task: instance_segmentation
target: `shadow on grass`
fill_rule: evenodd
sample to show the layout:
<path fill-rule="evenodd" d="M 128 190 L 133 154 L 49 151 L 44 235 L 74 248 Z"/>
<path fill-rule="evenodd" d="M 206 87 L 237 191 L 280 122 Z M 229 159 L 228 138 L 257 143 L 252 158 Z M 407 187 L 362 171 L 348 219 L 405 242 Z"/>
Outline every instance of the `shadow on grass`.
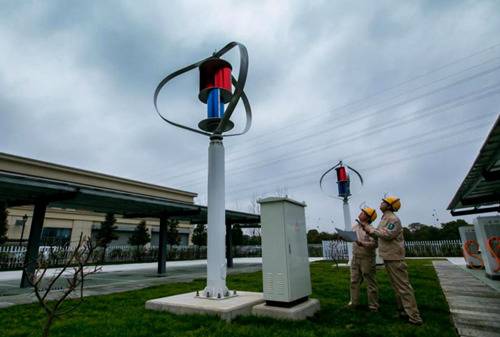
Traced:
<path fill-rule="evenodd" d="M 326 262 L 311 263 L 311 270 L 313 286 L 313 297 L 321 301 L 321 311 L 314 317 L 308 320 L 299 322 L 278 321 L 266 318 L 249 317 L 240 317 L 229 324 L 214 317 L 200 315 L 178 316 L 163 312 L 148 311 L 143 308 L 146 300 L 202 289 L 205 280 L 199 279 L 189 283 L 174 283 L 128 292 L 92 297 L 87 297 L 80 309 L 71 315 L 55 322 L 50 336 L 121 336 L 204 336 L 368 336 L 456 336 L 450 317 L 449 310 L 430 260 L 411 260 L 409 264 L 410 277 L 425 324 L 419 328 L 392 317 L 396 312 L 395 299 L 386 274 L 383 268 L 378 270 L 377 279 L 379 283 L 381 308 L 379 313 L 371 313 L 366 308 L 353 311 L 346 309 L 345 305 L 349 300 L 349 270 L 345 268 L 332 268 L 332 263 Z M 41 309 L 35 304 L 15 306 L 0 310 L 0 337 L 22 336 L 40 336 L 43 322 L 45 317 Z M 228 280 L 228 288 L 249 291 L 261 291 L 262 285 L 261 272 L 245 274 L 229 275 Z"/>

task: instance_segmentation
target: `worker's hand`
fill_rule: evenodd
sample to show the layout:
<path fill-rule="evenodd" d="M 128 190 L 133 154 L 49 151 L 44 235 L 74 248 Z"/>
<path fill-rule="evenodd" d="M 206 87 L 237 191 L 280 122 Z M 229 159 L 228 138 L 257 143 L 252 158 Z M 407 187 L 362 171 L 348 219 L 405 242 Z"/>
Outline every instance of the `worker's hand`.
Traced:
<path fill-rule="evenodd" d="M 368 225 L 364 223 L 360 222 L 360 225 L 363 231 L 366 231 L 364 232 L 368 233 Z"/>
<path fill-rule="evenodd" d="M 358 240 L 355 241 L 355 242 L 358 246 L 363 247 L 364 246 L 362 242 Z"/>

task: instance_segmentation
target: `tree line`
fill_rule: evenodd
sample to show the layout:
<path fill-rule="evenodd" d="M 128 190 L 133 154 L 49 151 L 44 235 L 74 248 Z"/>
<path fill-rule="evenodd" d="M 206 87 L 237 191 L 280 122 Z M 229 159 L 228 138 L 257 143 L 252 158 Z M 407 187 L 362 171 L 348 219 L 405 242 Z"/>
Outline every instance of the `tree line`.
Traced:
<path fill-rule="evenodd" d="M 458 228 L 462 226 L 472 225 L 461 219 L 450 221 L 451 222 L 442 223 L 438 226 L 434 226 L 418 223 L 413 223 L 403 228 L 404 236 L 405 240 L 410 241 L 422 241 L 445 240 L 456 240 L 460 239 Z M 340 239 L 337 234 L 330 233 L 323 231 L 319 231 L 316 229 L 312 229 L 307 232 L 307 241 L 311 244 L 319 244 L 323 241 L 335 240 Z"/>
<path fill-rule="evenodd" d="M 252 233 L 254 235 L 244 234 L 242 228 L 237 225 L 233 225 L 231 229 L 231 242 L 233 246 L 248 245 L 261 245 L 261 236 L 257 233 Z M 193 230 L 192 241 L 193 244 L 199 246 L 207 246 L 207 232 L 206 225 L 202 224 L 197 224 Z"/>
<path fill-rule="evenodd" d="M 434 226 L 418 223 L 412 223 L 404 227 L 404 234 L 405 240 L 410 241 L 449 240 L 453 240 L 460 239 L 458 229 L 460 226 L 471 225 L 461 218 L 453 221 L 442 223 L 438 226 Z M 118 239 L 116 221 L 114 214 L 108 213 L 97 232 L 95 237 L 97 245 L 103 248 L 103 257 L 107 248 L 112 241 Z M 261 238 L 259 233 L 253 233 L 253 235 L 245 234 L 242 229 L 238 225 L 234 225 L 231 230 L 231 235 L 232 245 L 261 245 Z M 143 220 L 137 225 L 128 241 L 129 244 L 138 248 L 142 247 L 151 242 L 151 236 L 146 227 L 146 221 Z M 311 244 L 319 244 L 323 241 L 334 240 L 340 239 L 337 234 L 312 229 L 307 232 L 307 241 Z M 199 224 L 194 227 L 192 238 L 192 244 L 199 246 L 206 246 L 207 242 L 207 234 L 206 225 Z M 167 244 L 172 245 L 177 245 L 180 241 L 179 233 L 177 228 L 178 224 L 177 220 L 169 219 L 167 226 Z M 0 244 L 5 243 L 7 239 L 7 229 L 8 228 L 7 219 L 8 213 L 5 204 L 0 204 Z"/>

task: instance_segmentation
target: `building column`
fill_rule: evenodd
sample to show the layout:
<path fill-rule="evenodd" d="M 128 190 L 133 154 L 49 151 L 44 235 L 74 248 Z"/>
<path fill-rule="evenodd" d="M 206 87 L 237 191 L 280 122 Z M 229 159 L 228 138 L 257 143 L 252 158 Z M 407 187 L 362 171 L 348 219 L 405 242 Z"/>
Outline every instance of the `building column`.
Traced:
<path fill-rule="evenodd" d="M 232 236 L 231 227 L 232 229 L 231 223 L 226 223 L 226 259 L 227 263 L 226 263 L 228 268 L 232 268 L 233 266 L 232 246 Z"/>
<path fill-rule="evenodd" d="M 48 203 L 45 201 L 40 201 L 35 203 L 33 214 L 32 222 L 30 230 L 27 248 L 21 282 L 20 287 L 25 288 L 31 286 L 28 280 L 28 275 L 33 275 L 36 269 L 37 265 L 39 249 L 41 238 L 42 231 L 46 210 Z"/>
<path fill-rule="evenodd" d="M 160 218 L 159 240 L 158 261 L 158 268 L 157 270 L 158 274 L 165 274 L 166 272 L 166 257 L 167 253 L 166 249 L 167 241 L 166 234 L 167 236 L 167 220 L 168 220 L 167 216 L 162 215 Z"/>
<path fill-rule="evenodd" d="M 88 238 L 92 238 L 92 226 L 93 222 L 92 221 L 82 220 L 72 220 L 72 224 L 70 242 L 70 246 L 73 247 L 77 245 L 79 241 L 80 237 L 82 234 L 84 239 Z"/>

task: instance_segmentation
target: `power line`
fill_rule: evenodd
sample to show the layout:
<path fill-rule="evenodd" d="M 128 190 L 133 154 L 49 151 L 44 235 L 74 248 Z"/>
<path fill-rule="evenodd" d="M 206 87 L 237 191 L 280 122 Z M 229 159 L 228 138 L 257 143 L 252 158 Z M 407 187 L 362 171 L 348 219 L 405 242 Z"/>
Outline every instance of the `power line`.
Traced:
<path fill-rule="evenodd" d="M 376 165 L 369 167 L 361 168 L 360 171 L 369 171 L 374 169 L 378 169 L 386 166 L 393 165 L 404 162 L 443 152 L 462 145 L 471 145 L 482 140 L 481 136 L 454 144 L 440 148 L 435 150 L 422 153 L 415 155 L 409 156 L 395 160 Z M 309 180 L 300 184 L 286 185 L 286 188 L 295 188 L 300 187 L 306 185 L 310 185 L 314 183 L 317 179 L 313 180 Z M 268 191 L 259 193 L 252 193 L 263 196 L 267 193 L 271 193 L 273 191 L 269 190 Z M 228 196 L 238 195 L 237 193 L 228 194 Z M 249 196 L 251 194 L 244 194 L 245 196 Z M 242 200 L 241 198 L 237 200 Z"/>
<path fill-rule="evenodd" d="M 377 116 L 379 114 L 403 105 L 418 99 L 429 96 L 452 87 L 456 85 L 472 79 L 497 70 L 500 69 L 500 65 L 486 71 L 464 78 L 433 91 L 429 92 L 408 100 L 394 104 L 388 107 L 371 112 L 366 113 L 362 115 L 332 127 L 327 125 L 327 127 L 319 131 L 314 130 L 315 134 L 311 135 L 302 136 L 298 138 L 287 140 L 287 142 L 268 147 L 264 150 L 259 152 L 259 154 L 278 148 L 289 145 L 292 142 L 299 142 L 303 140 L 309 140 L 313 137 L 317 137 L 330 132 L 341 127 L 345 127 L 347 125 L 359 122 L 360 119 Z M 232 163 L 237 162 L 243 159 L 250 158 L 249 154 L 245 154 L 247 155 L 234 158 L 227 158 Z M 181 173 L 175 177 L 187 176 L 198 171 L 198 169 Z M 170 177 L 170 179 L 175 179 L 174 177 Z"/>
<path fill-rule="evenodd" d="M 363 138 L 364 135 L 360 135 L 362 136 L 357 136 L 352 139 L 347 139 L 328 145 L 337 145 L 343 143 L 347 143 L 355 139 Z M 234 172 L 228 170 L 228 174 L 232 177 L 236 176 L 248 170 L 241 170 Z M 271 162 L 264 162 L 266 163 L 255 165 L 260 168 L 268 166 L 275 164 Z M 197 183 L 193 183 L 189 185 L 185 185 L 188 186 L 193 186 L 197 185 L 203 181 L 203 178 L 199 180 L 198 179 Z M 314 151 L 318 153 L 323 149 L 318 149 Z M 285 158 L 281 158 L 278 162 L 282 162 Z M 291 159 L 294 157 L 292 156 L 288 156 L 290 157 L 285 159 Z M 381 130 L 374 130 L 373 134 L 374 133 L 379 131 Z M 412 122 L 411 119 L 410 121 L 406 121 L 408 122 Z M 251 167 L 250 166 L 249 170 L 253 168 Z M 329 163 L 325 163 L 326 166 Z"/>
<path fill-rule="evenodd" d="M 458 85 L 475 78 L 491 73 L 500 69 L 500 65 L 493 68 L 468 77 L 464 78 L 452 83 L 437 89 L 425 93 L 407 100 L 393 104 L 388 107 L 383 108 L 371 113 L 366 114 L 366 116 L 374 116 L 378 114 L 401 106 L 419 99 L 434 95 L 439 92 L 446 90 L 454 86 Z M 306 139 L 310 137 L 316 137 L 319 135 L 333 131 L 330 126 L 331 122 L 327 124 L 328 128 L 324 128 L 322 131 L 316 132 L 312 135 L 310 134 L 291 140 L 294 141 L 300 141 Z M 281 143 L 283 144 L 276 145 L 266 149 L 267 150 L 271 148 L 276 148 L 287 145 L 287 143 Z M 349 122 L 351 123 L 358 122 L 360 117 L 357 118 L 353 119 Z M 238 157 L 232 159 L 237 160 L 238 158 L 242 158 L 242 156 Z"/>
<path fill-rule="evenodd" d="M 500 83 L 477 90 L 471 93 L 445 101 L 433 106 L 417 110 L 406 116 L 406 120 L 387 123 L 377 128 L 367 128 L 358 133 L 335 142 L 326 144 L 319 146 L 315 145 L 307 147 L 301 150 L 297 150 L 292 154 L 285 155 L 263 163 L 257 163 L 256 165 L 244 166 L 241 165 L 231 172 L 233 174 L 240 172 L 258 168 L 266 167 L 282 161 L 300 156 L 309 156 L 332 146 L 347 143 L 390 128 L 407 124 L 429 116 L 435 113 L 437 111 L 432 111 L 445 106 L 441 109 L 441 112 L 456 108 L 499 93 L 499 90 L 494 90 L 469 98 L 469 97 L 485 90 L 495 88 L 500 86 Z M 181 185 L 184 187 L 193 185 L 196 183 L 192 183 Z M 422 112 L 427 112 L 416 116 L 414 115 Z M 450 106 L 445 107 L 450 104 Z"/>
<path fill-rule="evenodd" d="M 343 157 L 343 160 L 347 159 L 352 160 L 353 158 L 362 157 L 363 161 L 372 158 L 378 158 L 380 153 L 392 153 L 396 151 L 407 150 L 410 148 L 414 147 L 434 141 L 441 141 L 447 138 L 456 137 L 458 133 L 475 130 L 491 124 L 489 122 L 483 123 L 460 130 L 454 130 L 450 127 L 445 128 L 445 132 L 437 133 L 433 130 L 435 136 L 428 139 L 419 140 L 420 137 L 430 134 L 429 132 L 414 137 L 410 137 L 403 140 L 398 140 L 397 145 L 395 149 L 391 149 L 391 145 L 394 147 L 395 144 L 384 144 L 376 147 L 364 149 L 363 151 Z M 304 175 L 317 172 L 320 164 L 315 164 L 306 167 L 302 167 L 285 173 L 280 173 L 278 181 L 299 178 Z M 325 166 L 331 164 L 331 159 L 322 164 Z M 276 178 L 269 178 L 264 180 L 271 180 L 276 180 Z M 263 184 L 263 181 L 259 181 L 259 186 Z M 298 172 L 299 174 L 289 175 Z M 410 144 L 403 144 L 407 142 Z M 252 187 L 256 186 L 254 183 Z"/>
<path fill-rule="evenodd" d="M 268 186 L 272 185 L 279 186 L 286 186 L 286 188 L 301 186 L 305 184 L 294 185 L 280 184 L 281 180 L 280 180 L 273 182 L 252 186 L 246 188 L 240 189 L 236 189 L 228 193 L 228 195 L 241 194 L 241 192 L 248 191 L 248 190 L 257 189 L 263 186 Z M 384 154 L 377 155 L 377 159 L 381 157 L 387 156 L 394 155 L 395 150 L 386 153 L 382 152 Z M 376 160 L 374 167 L 381 167 L 388 161 L 384 159 L 384 160 L 380 162 Z M 320 172 L 311 172 L 314 173 L 315 179 L 314 181 L 309 180 L 307 181 L 313 183 L 316 185 L 318 181 L 317 177 L 320 175 Z M 305 178 L 304 173 L 295 177 L 292 181 L 302 180 L 299 178 Z M 252 194 L 263 194 L 261 193 L 257 193 L 253 192 Z M 366 167 L 365 169 L 360 169 L 366 171 Z M 270 192 L 269 189 L 266 193 Z M 412 145 L 411 145 L 407 147 L 412 147 Z M 354 163 L 358 163 L 355 160 Z M 413 144 L 416 145 L 421 145 L 419 144 Z M 309 174 L 305 177 L 310 176 Z M 398 149 L 401 151 L 403 149 Z M 393 162 L 395 161 L 391 161 L 391 163 Z M 291 179 L 292 177 L 288 178 Z M 424 142 L 419 142 L 422 143 Z"/>
<path fill-rule="evenodd" d="M 421 96 L 414 97 L 405 101 L 396 103 L 388 108 L 384 108 L 385 111 L 424 97 L 436 94 L 436 93 L 467 81 L 490 73 L 500 69 L 500 65 L 486 71 L 475 74 L 452 83 L 436 90 L 427 92 L 427 93 Z M 271 137 L 276 137 L 277 134 L 281 134 L 286 129 L 290 128 L 294 123 L 292 125 L 288 124 L 282 127 L 273 129 L 273 133 L 267 133 L 263 136 L 256 138 L 260 141 L 249 143 L 252 145 L 231 151 L 228 157 L 229 160 L 235 160 L 244 157 L 248 155 L 232 157 L 235 154 L 247 151 L 253 149 L 257 149 L 264 144 L 268 143 L 261 140 L 263 139 Z M 482 66 L 493 61 L 500 59 L 500 57 L 494 57 L 481 63 L 452 74 L 445 76 L 417 87 L 411 89 L 412 92 L 429 86 L 471 70 Z M 389 101 L 402 96 L 408 93 L 408 91 L 404 91 L 396 95 L 383 100 L 385 101 Z M 315 129 L 311 132 L 305 129 L 305 136 L 300 138 L 303 139 L 313 134 L 313 136 L 317 136 L 318 134 Z M 349 113 L 351 116 L 363 111 L 368 107 L 363 108 Z M 288 145 L 288 142 L 284 142 L 273 146 L 275 148 Z M 380 104 L 380 101 L 369 106 L 371 108 Z M 325 121 L 326 125 L 333 124 L 333 121 Z M 297 130 L 292 130 L 294 136 L 298 134 Z M 176 176 L 170 176 L 169 178 L 173 180 L 181 174 Z M 351 122 L 357 122 L 360 116 Z M 308 122 L 315 117 L 304 120 Z"/>
<path fill-rule="evenodd" d="M 437 83 L 451 78 L 460 74 L 482 66 L 493 61 L 500 59 L 500 57 L 495 57 L 479 64 L 460 71 L 443 77 L 436 80 L 432 81 L 411 89 L 411 92 L 414 92 L 418 90 L 432 85 Z M 370 105 L 355 111 L 348 112 L 350 115 L 355 114 L 364 110 L 368 108 L 372 108 L 386 101 L 389 101 L 402 96 L 406 95 L 410 90 L 407 90 L 378 102 L 375 103 L 371 102 L 367 102 L 367 104 L 370 103 Z M 486 71 L 463 79 L 453 83 L 448 86 L 442 88 L 447 89 L 452 86 L 460 84 L 468 80 L 488 74 L 499 69 L 499 66 Z M 274 136 L 282 132 L 274 129 L 272 133 L 266 133 L 265 136 L 270 137 Z M 267 142 L 252 142 L 250 148 L 255 148 Z M 231 152 L 233 154 L 242 152 L 248 150 L 248 147 Z M 415 97 L 408 101 L 397 103 L 407 103 L 411 101 L 419 99 L 424 97 Z M 441 88 L 436 91 L 430 91 L 428 95 L 434 94 L 442 90 Z M 282 130 L 291 126 L 286 125 L 284 126 L 277 129 Z M 292 130 L 293 134 L 297 134 L 296 130 Z M 261 140 L 266 137 L 260 137 L 257 139 Z M 324 121 L 330 124 L 332 121 Z M 333 119 L 333 116 L 330 116 L 329 119 Z M 339 117 L 342 117 L 339 113 Z"/>
<path fill-rule="evenodd" d="M 466 131 L 471 131 L 490 124 L 488 121 L 475 126 L 470 126 L 462 130 L 456 129 L 472 122 L 473 123 L 492 116 L 491 112 L 482 116 L 476 116 L 467 120 L 448 125 L 445 129 L 441 128 L 437 128 L 420 134 L 401 139 L 396 140 L 370 148 L 366 148 L 359 152 L 346 156 L 342 156 L 343 160 L 349 159 L 350 160 L 357 157 L 361 157 L 365 160 L 370 158 L 379 156 L 377 152 L 392 152 L 413 147 L 436 140 L 442 140 L 448 137 L 457 135 L 457 133 L 462 133 Z M 302 176 L 311 172 L 306 170 L 313 169 L 313 172 L 318 170 L 321 165 L 331 165 L 331 158 L 323 162 L 297 168 L 284 172 L 280 172 L 279 180 L 287 179 L 291 179 Z M 419 140 L 429 135 L 435 136 L 427 139 Z M 300 175 L 291 176 L 289 175 L 300 171 Z M 267 180 L 277 180 L 276 178 L 268 178 Z M 253 182 L 251 186 L 256 186 Z M 258 182 L 262 184 L 262 180 Z"/>
<path fill-rule="evenodd" d="M 366 96 L 362 98 L 348 103 L 333 109 L 331 112 L 347 108 L 347 107 L 355 105 L 381 95 L 394 89 L 402 86 L 406 84 L 436 73 L 442 70 L 450 67 L 466 60 L 493 50 L 499 46 L 500 46 L 500 43 L 496 43 L 486 48 L 460 58 L 456 60 L 438 67 L 416 76 L 399 83 L 391 87 L 382 90 L 370 95 Z M 189 163 L 185 164 L 185 168 L 193 165 Z M 308 115 L 308 120 L 310 120 L 312 116 Z M 162 171 L 160 174 L 164 174 Z"/>
<path fill-rule="evenodd" d="M 447 138 L 456 137 L 458 133 L 464 133 L 467 131 L 471 131 L 491 124 L 488 122 L 460 130 L 454 130 L 447 127 L 445 134 L 449 133 L 447 136 L 439 133 L 436 136 L 429 139 L 419 140 L 421 135 L 415 137 L 413 144 L 404 144 L 394 149 L 390 149 L 389 144 L 385 144 L 364 150 L 355 154 L 347 156 L 342 158 L 343 160 L 347 159 L 352 160 L 351 158 L 362 157 L 364 163 L 371 158 L 378 158 L 383 155 L 391 155 L 399 151 L 406 151 L 410 148 L 414 147 L 434 141 L 441 141 Z M 287 174 L 280 174 L 279 178 L 269 178 L 259 182 L 257 185 L 252 183 L 246 188 L 241 189 L 239 184 L 237 191 L 257 188 L 261 186 L 268 186 L 269 184 L 285 180 L 292 180 L 303 177 L 305 175 L 313 174 L 318 175 L 318 165 L 310 167 L 313 170 L 305 171 L 308 168 L 302 168 L 292 171 Z M 410 138 L 398 141 L 398 145 L 400 145 L 406 141 L 413 140 Z M 266 183 L 265 180 L 272 180 Z M 327 164 L 331 164 L 330 160 Z M 299 172 L 298 175 L 294 173 Z M 324 170 L 324 166 L 323 168 L 320 170 Z"/>
<path fill-rule="evenodd" d="M 459 80 L 432 91 L 427 92 L 422 95 L 408 99 L 405 101 L 399 102 L 388 107 L 378 110 L 386 111 L 422 98 L 433 95 L 437 93 L 481 76 L 486 75 L 499 69 L 500 69 L 500 66 L 498 66 Z M 419 87 L 411 89 L 414 91 L 449 78 L 478 67 L 495 60 L 499 59 L 500 57 L 495 57 L 482 63 L 455 73 L 430 82 Z M 228 159 L 233 161 L 242 158 L 246 158 L 248 154 L 234 158 L 231 157 L 236 153 L 258 148 L 261 144 L 265 144 L 265 142 L 259 142 L 257 143 L 252 143 L 252 146 L 233 151 L 229 154 Z M 366 118 L 374 115 L 378 112 L 365 114 L 355 118 L 344 124 L 345 125 L 356 122 L 361 118 Z M 175 179 L 178 177 L 186 175 L 190 172 L 195 173 L 199 169 L 192 169 L 192 170 L 179 175 L 169 176 L 169 179 Z M 332 130 L 332 128 L 328 128 L 319 133 L 315 130 L 313 130 L 313 136 L 317 136 Z M 306 130 L 305 135 L 295 140 L 300 140 L 311 136 L 311 131 Z M 408 93 L 406 91 L 385 100 L 388 101 Z M 275 148 L 288 145 L 289 141 L 272 146 Z M 275 137 L 279 131 L 273 130 L 273 133 L 268 133 L 268 136 Z M 352 118 L 352 115 L 363 111 L 367 107 L 350 113 Z M 380 101 L 369 107 L 372 108 L 380 103 Z M 285 129 L 289 127 L 289 125 L 279 128 L 280 129 Z M 330 120 L 326 125 L 333 124 Z M 292 135 L 297 135 L 296 129 Z M 334 126 L 335 130 L 339 126 Z"/>

